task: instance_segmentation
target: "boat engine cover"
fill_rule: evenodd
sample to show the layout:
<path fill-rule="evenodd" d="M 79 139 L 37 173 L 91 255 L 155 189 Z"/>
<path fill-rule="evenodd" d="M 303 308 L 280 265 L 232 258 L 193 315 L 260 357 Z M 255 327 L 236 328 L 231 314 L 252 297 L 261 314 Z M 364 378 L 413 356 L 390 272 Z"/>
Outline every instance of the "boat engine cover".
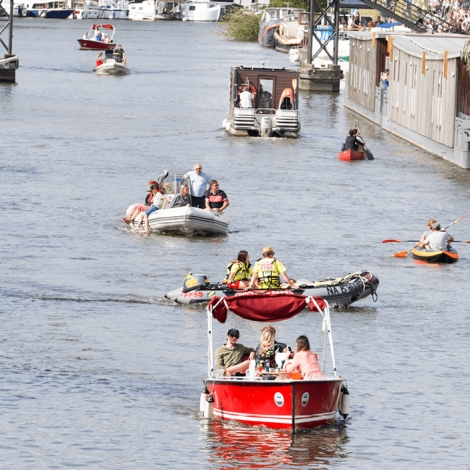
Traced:
<path fill-rule="evenodd" d="M 189 273 L 184 279 L 183 288 L 184 293 L 192 291 L 199 288 L 204 287 L 210 283 L 210 282 L 206 275 Z"/>
<path fill-rule="evenodd" d="M 273 132 L 273 128 L 272 121 L 270 117 L 262 117 L 260 124 L 260 132 L 261 136 L 266 137 L 271 137 Z"/>

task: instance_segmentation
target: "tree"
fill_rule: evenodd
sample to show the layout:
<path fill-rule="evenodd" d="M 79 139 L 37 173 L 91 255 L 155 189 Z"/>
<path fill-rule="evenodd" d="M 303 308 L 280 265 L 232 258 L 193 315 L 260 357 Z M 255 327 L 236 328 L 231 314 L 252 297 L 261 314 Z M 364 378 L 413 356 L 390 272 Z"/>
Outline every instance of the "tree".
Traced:
<path fill-rule="evenodd" d="M 223 21 L 218 24 L 223 29 L 222 34 L 228 38 L 241 41 L 257 42 L 260 24 L 261 15 L 241 9 L 233 8 L 223 17 Z"/>

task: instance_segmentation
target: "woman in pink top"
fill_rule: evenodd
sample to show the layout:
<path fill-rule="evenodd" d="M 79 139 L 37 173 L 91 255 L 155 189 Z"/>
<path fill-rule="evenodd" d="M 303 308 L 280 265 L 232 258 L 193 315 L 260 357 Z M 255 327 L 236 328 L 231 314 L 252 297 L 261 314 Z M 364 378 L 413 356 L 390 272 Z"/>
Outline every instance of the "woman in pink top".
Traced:
<path fill-rule="evenodd" d="M 302 378 L 306 380 L 311 380 L 324 376 L 318 363 L 318 359 L 317 354 L 311 351 L 309 341 L 306 336 L 302 335 L 297 338 L 296 343 L 296 352 L 291 352 L 283 370 L 290 372 L 299 372 L 302 374 Z"/>

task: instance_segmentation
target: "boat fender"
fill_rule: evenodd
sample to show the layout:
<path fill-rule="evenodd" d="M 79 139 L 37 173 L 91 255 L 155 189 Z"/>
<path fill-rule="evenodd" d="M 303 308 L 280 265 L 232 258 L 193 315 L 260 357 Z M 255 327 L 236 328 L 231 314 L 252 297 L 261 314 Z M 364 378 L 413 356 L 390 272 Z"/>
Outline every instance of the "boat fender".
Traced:
<path fill-rule="evenodd" d="M 227 120 L 226 117 L 223 121 L 222 126 L 225 130 L 227 126 Z"/>
<path fill-rule="evenodd" d="M 342 416 L 345 420 L 350 413 L 350 395 L 347 386 L 343 385 L 342 385 L 341 389 L 341 393 L 339 407 L 339 411 Z"/>
<path fill-rule="evenodd" d="M 204 389 L 201 393 L 200 398 L 200 412 L 203 413 L 204 411 L 205 405 L 205 401 L 206 403 L 209 393 L 209 392 L 205 383 L 204 384 Z"/>
<path fill-rule="evenodd" d="M 228 133 L 230 131 L 231 125 L 229 120 L 227 120 L 225 125 L 225 129 Z"/>
<path fill-rule="evenodd" d="M 213 417 L 213 404 L 214 400 L 211 394 L 210 394 L 205 401 L 204 406 L 204 411 L 203 411 L 205 420 L 206 419 L 212 419 Z"/>

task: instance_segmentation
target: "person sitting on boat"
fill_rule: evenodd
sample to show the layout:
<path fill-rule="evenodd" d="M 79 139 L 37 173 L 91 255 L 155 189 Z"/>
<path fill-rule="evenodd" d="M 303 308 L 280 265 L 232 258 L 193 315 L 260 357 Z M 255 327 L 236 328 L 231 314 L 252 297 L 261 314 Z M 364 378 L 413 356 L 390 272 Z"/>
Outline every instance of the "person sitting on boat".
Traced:
<path fill-rule="evenodd" d="M 103 65 L 104 61 L 103 52 L 100 52 L 97 58 L 96 63 L 96 67 L 98 67 L 102 65 Z"/>
<path fill-rule="evenodd" d="M 210 176 L 202 172 L 202 165 L 198 163 L 194 165 L 194 171 L 191 171 L 183 175 L 183 180 L 189 179 L 190 183 L 191 193 L 191 203 L 192 207 L 197 207 L 202 209 L 206 209 L 205 200 L 205 192 L 208 187 L 206 187 L 210 184 L 211 180 Z"/>
<path fill-rule="evenodd" d="M 149 181 L 148 185 L 147 194 L 145 200 L 145 204 L 135 204 L 128 209 L 128 215 L 122 217 L 122 219 L 125 223 L 129 225 L 140 213 L 145 211 L 149 209 L 157 192 L 160 191 L 159 184 L 155 181 Z M 129 209 L 131 209 L 131 212 L 129 212 Z"/>
<path fill-rule="evenodd" d="M 433 224 L 437 222 L 435 219 L 430 219 L 427 223 L 428 229 L 430 230 L 426 230 L 421 236 L 420 241 L 421 243 L 425 241 L 426 237 L 433 232 L 432 227 Z"/>
<path fill-rule="evenodd" d="M 85 32 L 85 33 L 82 38 L 82 39 L 87 40 L 88 38 L 88 32 Z"/>
<path fill-rule="evenodd" d="M 96 41 L 101 41 L 102 39 L 102 33 L 98 30 L 97 34 L 95 38 Z"/>
<path fill-rule="evenodd" d="M 159 190 L 162 192 L 157 192 L 154 197 L 149 209 L 141 213 L 137 216 L 135 220 L 138 223 L 134 230 L 138 230 L 141 226 L 143 221 L 145 228 L 145 232 L 149 233 L 149 224 L 148 217 L 153 213 L 161 209 L 161 210 L 165 209 L 166 205 L 168 201 L 167 198 L 163 198 L 163 190 Z"/>
<path fill-rule="evenodd" d="M 288 359 L 284 365 L 283 370 L 290 372 L 301 372 L 303 380 L 315 380 L 313 379 L 324 377 L 323 373 L 318 362 L 318 356 L 310 350 L 310 346 L 308 338 L 302 334 L 296 341 L 296 352 L 289 352 Z"/>
<path fill-rule="evenodd" d="M 223 376 L 230 376 L 237 373 L 246 373 L 249 367 L 250 361 L 255 358 L 255 353 L 253 348 L 246 347 L 238 342 L 240 335 L 237 329 L 231 328 L 233 329 L 228 330 L 227 337 L 227 343 L 216 350 L 215 355 L 215 365 L 217 369 L 223 369 Z M 243 361 L 243 356 L 248 355 L 249 353 L 249 360 Z"/>
<path fill-rule="evenodd" d="M 219 189 L 219 185 L 217 180 L 210 180 L 210 188 L 205 194 L 205 209 L 220 213 L 229 206 L 229 201 L 227 196 L 224 191 Z"/>
<path fill-rule="evenodd" d="M 294 103 L 295 99 L 294 96 L 294 92 L 292 88 L 285 88 L 282 93 L 281 96 L 279 103 L 279 109 L 294 109 Z"/>
<path fill-rule="evenodd" d="M 243 89 L 242 93 L 240 95 L 240 108 L 252 108 L 253 106 L 253 95 L 250 91 L 249 87 L 245 86 Z"/>
<path fill-rule="evenodd" d="M 424 241 L 419 243 L 418 246 L 422 248 L 427 248 L 432 251 L 438 251 L 447 250 L 450 243 L 454 241 L 454 238 L 445 231 L 445 229 L 441 229 L 440 223 L 436 222 L 431 226 L 432 233 L 428 235 Z"/>
<path fill-rule="evenodd" d="M 127 61 L 126 62 L 125 51 L 121 48 L 123 47 L 119 44 L 117 48 L 113 53 L 114 56 L 116 56 L 116 61 L 125 65 Z"/>
<path fill-rule="evenodd" d="M 228 287 L 234 289 L 240 289 L 248 287 L 253 271 L 251 265 L 249 261 L 249 255 L 247 251 L 241 250 L 238 254 L 237 259 L 233 260 L 227 267 L 228 279 L 225 281 Z"/>
<path fill-rule="evenodd" d="M 351 129 L 350 131 L 349 129 L 349 134 L 346 138 L 344 145 L 344 151 L 350 149 L 356 151 L 363 152 L 364 150 L 365 141 L 363 141 L 357 129 Z"/>
<path fill-rule="evenodd" d="M 111 41 L 108 35 L 109 34 L 105 34 L 103 40 L 103 42 L 108 43 L 112 42 Z"/>
<path fill-rule="evenodd" d="M 262 108 L 267 109 L 272 108 L 272 95 L 269 91 L 263 90 L 263 88 L 260 84 L 260 91 L 259 96 L 260 98 L 259 103 L 259 107 Z"/>
<path fill-rule="evenodd" d="M 297 288 L 295 282 L 288 277 L 286 270 L 282 263 L 274 258 L 274 252 L 271 247 L 265 247 L 262 251 L 263 258 L 257 261 L 253 269 L 253 273 L 249 287 L 244 290 L 250 289 L 257 285 L 258 289 L 276 289 L 281 287 L 280 282 L 280 276 L 282 276 L 287 284 Z"/>
<path fill-rule="evenodd" d="M 191 197 L 189 193 L 189 189 L 188 185 L 184 184 L 183 184 L 180 189 L 180 193 L 173 198 L 168 207 L 169 208 L 183 207 L 191 204 Z"/>
<path fill-rule="evenodd" d="M 259 343 L 255 350 L 256 367 L 258 370 L 263 369 L 277 369 L 276 356 L 276 352 L 284 352 L 287 346 L 283 343 L 279 343 L 275 340 L 276 330 L 274 327 L 270 326 L 263 327 Z"/>

